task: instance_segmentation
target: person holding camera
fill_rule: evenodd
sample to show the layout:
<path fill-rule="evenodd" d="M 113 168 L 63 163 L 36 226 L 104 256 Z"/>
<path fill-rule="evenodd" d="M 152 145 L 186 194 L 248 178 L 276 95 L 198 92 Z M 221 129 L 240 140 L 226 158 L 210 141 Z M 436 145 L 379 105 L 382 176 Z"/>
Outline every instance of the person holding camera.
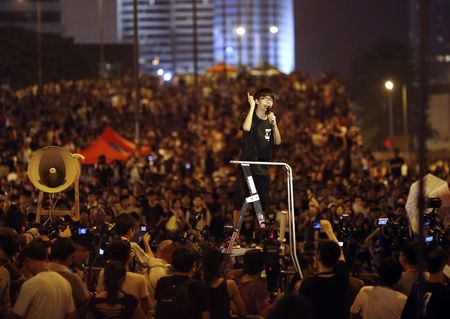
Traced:
<path fill-rule="evenodd" d="M 363 285 L 362 281 L 349 275 L 344 255 L 336 236 L 333 231 L 331 224 L 328 220 L 320 220 L 320 227 L 324 234 L 327 236 L 328 240 L 320 241 L 314 261 L 314 266 L 316 270 L 315 275 L 305 279 L 300 283 L 299 294 L 306 297 L 311 301 L 317 318 L 348 318 L 350 308 L 356 296 Z M 326 300 L 326 305 L 323 304 Z"/>

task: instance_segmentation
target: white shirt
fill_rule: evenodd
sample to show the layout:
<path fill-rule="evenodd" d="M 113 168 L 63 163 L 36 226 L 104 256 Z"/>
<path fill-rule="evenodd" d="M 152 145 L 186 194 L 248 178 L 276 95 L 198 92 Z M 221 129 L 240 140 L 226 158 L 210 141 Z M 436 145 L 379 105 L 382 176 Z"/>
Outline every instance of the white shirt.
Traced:
<path fill-rule="evenodd" d="M 389 288 L 378 286 L 366 286 L 361 289 L 356 297 L 350 310 L 352 314 L 357 314 L 361 315 L 363 319 L 400 319 L 402 312 L 408 296 Z"/>
<path fill-rule="evenodd" d="M 142 275 L 131 272 L 126 272 L 125 280 L 122 286 L 122 291 L 135 297 L 140 301 L 141 299 L 149 297 L 149 292 L 147 284 L 144 276 Z M 97 292 L 100 292 L 104 290 L 104 269 L 102 269 L 99 274 L 98 279 L 97 288 Z"/>
<path fill-rule="evenodd" d="M 167 276 L 171 273 L 171 265 L 166 262 L 165 260 L 157 258 L 150 257 L 150 267 L 147 268 L 145 276 L 148 283 L 150 302 L 150 308 L 153 309 L 156 307 L 156 302 L 155 297 L 154 298 L 157 283 L 160 278 Z"/>
<path fill-rule="evenodd" d="M 21 289 L 16 302 L 13 308 L 13 312 L 18 315 L 27 318 L 34 319 L 38 318 L 55 319 L 65 318 L 66 315 L 75 311 L 74 303 L 72 297 L 72 292 L 70 284 L 60 275 L 53 271 L 42 271 L 25 282 Z"/>

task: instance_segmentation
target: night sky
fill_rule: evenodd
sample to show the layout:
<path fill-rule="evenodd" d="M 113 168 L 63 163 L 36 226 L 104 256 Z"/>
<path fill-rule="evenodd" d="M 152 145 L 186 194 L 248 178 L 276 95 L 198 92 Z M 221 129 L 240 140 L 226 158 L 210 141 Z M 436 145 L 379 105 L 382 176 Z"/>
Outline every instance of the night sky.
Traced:
<path fill-rule="evenodd" d="M 296 69 L 310 73 L 313 77 L 319 75 L 323 71 L 336 71 L 345 77 L 348 73 L 349 64 L 358 53 L 359 49 L 367 47 L 381 39 L 386 38 L 408 42 L 409 13 L 408 0 L 294 0 L 296 45 Z"/>

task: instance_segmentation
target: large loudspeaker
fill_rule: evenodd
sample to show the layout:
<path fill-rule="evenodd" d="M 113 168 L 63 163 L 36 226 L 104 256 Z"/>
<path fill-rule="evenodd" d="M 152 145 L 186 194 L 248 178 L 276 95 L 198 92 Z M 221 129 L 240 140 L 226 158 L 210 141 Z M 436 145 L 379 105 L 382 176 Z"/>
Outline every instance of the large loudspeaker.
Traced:
<path fill-rule="evenodd" d="M 71 152 L 63 148 L 54 146 L 50 146 L 41 149 L 35 153 L 33 155 L 28 165 L 28 176 L 30 180 L 36 188 L 46 193 L 57 193 L 64 190 L 74 183 L 75 179 L 80 171 L 80 166 L 78 161 Z"/>
<path fill-rule="evenodd" d="M 79 208 L 79 178 L 81 170 L 79 160 L 84 160 L 83 156 L 79 154 L 74 154 L 63 148 L 54 146 L 50 146 L 41 149 L 34 153 L 28 164 L 28 176 L 33 185 L 40 190 L 38 200 L 36 215 L 36 222 L 39 223 L 41 219 L 41 215 L 56 215 L 56 216 L 71 215 L 74 220 L 79 220 L 80 213 Z M 74 206 L 69 210 L 55 210 L 53 206 L 54 193 L 59 193 L 74 184 Z M 50 209 L 46 210 L 42 208 L 43 205 L 44 193 L 50 193 Z"/>

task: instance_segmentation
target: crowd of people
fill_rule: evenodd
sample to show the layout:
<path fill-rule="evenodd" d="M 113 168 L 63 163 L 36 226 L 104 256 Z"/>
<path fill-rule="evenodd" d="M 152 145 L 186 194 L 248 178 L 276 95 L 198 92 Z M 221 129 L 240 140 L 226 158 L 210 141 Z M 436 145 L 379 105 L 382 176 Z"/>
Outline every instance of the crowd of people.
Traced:
<path fill-rule="evenodd" d="M 196 86 L 180 76 L 169 83 L 150 77 L 141 77 L 142 144 L 150 147 L 151 154 L 131 156 L 127 162 L 112 161 L 100 156 L 96 165 L 82 167 L 80 182 L 80 221 L 54 218 L 39 225 L 35 224 L 38 192 L 27 178 L 27 164 L 33 152 L 50 145 L 62 146 L 75 153 L 89 145 L 108 125 L 132 140 L 134 134 L 135 118 L 133 83 L 131 79 L 66 81 L 45 84 L 41 91 L 33 87 L 15 91 L 7 86 L 0 87 L 1 122 L 0 149 L 0 254 L 1 260 L 0 305 L 2 313 L 31 318 L 96 317 L 135 318 L 229 318 L 230 314 L 276 318 L 414 318 L 418 305 L 415 299 L 418 273 L 415 247 L 409 229 L 405 206 L 410 186 L 419 177 L 415 163 L 405 163 L 397 152 L 390 163 L 379 161 L 365 147 L 344 84 L 335 74 L 325 74 L 317 81 L 302 73 L 266 77 L 256 77 L 241 73 L 234 79 L 199 77 Z M 268 231 L 261 234 L 251 208 L 246 213 L 241 231 L 241 246 L 249 249 L 244 255 L 227 262 L 220 251 L 227 239 L 227 225 L 232 225 L 233 197 L 237 167 L 228 162 L 240 156 L 243 115 L 248 109 L 247 93 L 268 86 L 275 94 L 274 104 L 283 142 L 274 149 L 274 161 L 287 162 L 293 168 L 297 247 L 282 244 L 284 252 L 297 248 L 304 277 L 275 275 L 289 283 L 267 287 L 273 272 L 267 265 L 268 255 L 263 243 L 277 230 L 280 212 L 287 209 L 287 193 L 284 172 L 277 168 L 270 168 L 270 193 L 265 213 L 268 220 Z M 449 314 L 445 301 L 449 301 L 448 279 L 443 272 L 448 270 L 448 229 L 445 221 L 434 215 L 427 260 L 428 318 L 447 318 Z M 447 162 L 439 161 L 428 164 L 428 172 L 447 181 L 450 169 Z M 73 189 L 58 195 L 55 207 L 72 207 Z M 293 270 L 287 253 L 276 261 L 283 270 Z M 387 218 L 388 225 L 379 225 L 380 218 Z M 51 303 L 53 314 L 46 310 Z"/>

